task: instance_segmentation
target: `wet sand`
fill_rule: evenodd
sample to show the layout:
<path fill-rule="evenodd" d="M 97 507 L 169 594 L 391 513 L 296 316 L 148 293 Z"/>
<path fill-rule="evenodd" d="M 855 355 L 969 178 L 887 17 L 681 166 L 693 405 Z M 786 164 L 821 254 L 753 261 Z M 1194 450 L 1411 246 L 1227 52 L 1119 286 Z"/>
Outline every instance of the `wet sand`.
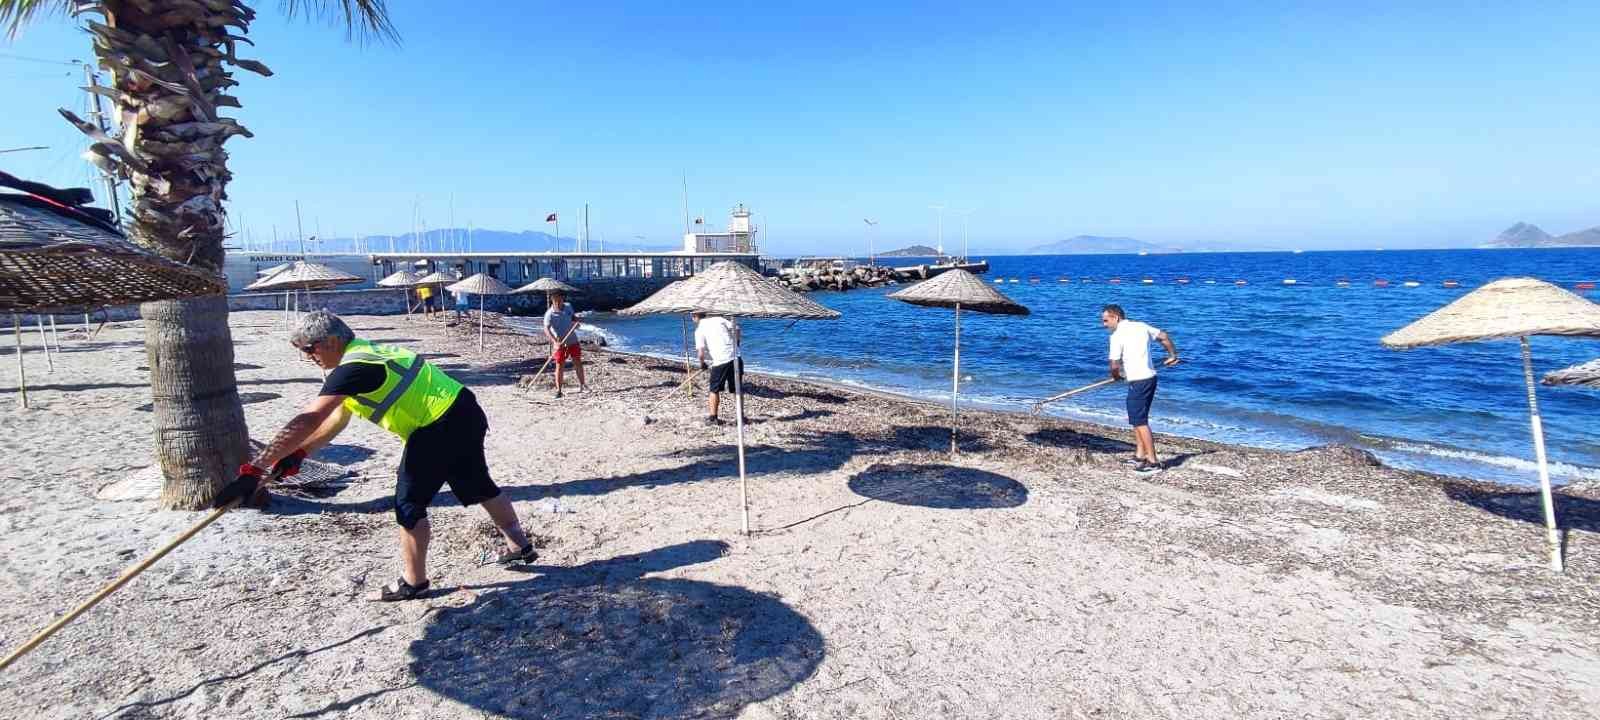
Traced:
<path fill-rule="evenodd" d="M 1563 576 L 1544 570 L 1538 495 L 1519 489 L 1387 468 L 1346 447 L 1282 453 L 1159 437 L 1175 467 L 1152 478 L 1132 474 L 1125 433 L 1062 420 L 965 412 L 960 453 L 950 457 L 947 407 L 751 374 L 747 461 L 753 536 L 741 535 L 733 426 L 704 427 L 702 394 L 667 396 L 684 377 L 681 364 L 587 348 L 592 392 L 553 399 L 547 387 L 518 388 L 546 358 L 545 346 L 494 328 L 486 354 L 476 352 L 476 329 L 401 317 L 352 317 L 360 336 L 413 346 L 474 389 L 490 416 L 490 467 L 542 548 L 538 564 L 513 570 L 480 564 L 496 539 L 482 513 L 442 494 L 433 509 L 432 596 L 400 605 L 371 600 L 399 571 L 390 502 L 399 441 L 359 421 L 316 458 L 347 481 L 277 497 L 266 512 L 233 512 L 0 676 L 0 715 L 31 718 L 368 717 L 659 718 L 1592 717 L 1600 687 L 1600 491 L 1571 487 L 1560 498 L 1569 569 Z M 65 334 L 55 373 L 28 355 L 32 410 L 15 409 L 14 374 L 0 381 L 0 638 L 9 649 L 202 515 L 155 510 L 150 496 L 151 432 L 141 327 L 127 322 L 90 338 Z M 234 314 L 237 370 L 253 435 L 268 438 L 320 384 L 321 374 L 287 345 L 278 313 Z M 1 334 L 0 369 L 13 373 L 12 337 Z"/>

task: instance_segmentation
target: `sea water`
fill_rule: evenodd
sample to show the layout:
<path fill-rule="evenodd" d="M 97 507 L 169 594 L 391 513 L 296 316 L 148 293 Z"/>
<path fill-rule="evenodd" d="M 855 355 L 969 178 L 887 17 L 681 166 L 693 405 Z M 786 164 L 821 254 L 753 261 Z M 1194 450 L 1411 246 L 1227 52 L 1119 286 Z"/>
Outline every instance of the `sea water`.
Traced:
<path fill-rule="evenodd" d="M 1567 287 L 1600 276 L 1600 249 L 1546 249 L 992 257 L 984 280 L 1033 311 L 1026 317 L 962 313 L 962 404 L 1002 410 L 1025 410 L 1038 399 L 1106 376 L 1107 333 L 1099 324 L 1100 307 L 1110 303 L 1172 335 L 1186 363 L 1162 372 L 1151 424 L 1158 432 L 1282 450 L 1340 442 L 1368 449 L 1393 465 L 1515 483 L 1536 483 L 1519 347 L 1514 339 L 1397 352 L 1379 345 L 1380 338 L 1492 279 L 1532 275 Z M 809 297 L 844 314 L 837 321 L 743 321 L 747 362 L 753 370 L 883 390 L 948 402 L 953 338 L 953 311 L 912 306 L 885 297 L 898 287 L 813 294 Z M 1553 476 L 1558 482 L 1600 478 L 1600 448 L 1591 420 L 1600 412 L 1600 390 L 1541 386 L 1539 394 Z M 679 316 L 632 318 L 595 312 L 586 321 L 619 348 L 681 358 L 683 330 Z M 1121 388 L 1106 388 L 1050 406 L 1049 413 L 1116 426 L 1126 424 Z M 1536 375 L 1600 356 L 1600 341 L 1536 336 L 1532 341 Z"/>

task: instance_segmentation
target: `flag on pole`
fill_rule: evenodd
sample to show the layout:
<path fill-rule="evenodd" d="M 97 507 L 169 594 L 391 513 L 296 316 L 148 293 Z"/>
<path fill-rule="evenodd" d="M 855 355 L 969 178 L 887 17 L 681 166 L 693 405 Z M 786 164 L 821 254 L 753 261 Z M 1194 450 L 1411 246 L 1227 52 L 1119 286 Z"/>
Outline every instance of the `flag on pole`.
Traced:
<path fill-rule="evenodd" d="M 550 223 L 557 222 L 557 213 L 551 213 L 546 218 L 545 222 Z"/>
<path fill-rule="evenodd" d="M 696 217 L 693 224 L 700 225 L 705 223 L 703 217 Z"/>

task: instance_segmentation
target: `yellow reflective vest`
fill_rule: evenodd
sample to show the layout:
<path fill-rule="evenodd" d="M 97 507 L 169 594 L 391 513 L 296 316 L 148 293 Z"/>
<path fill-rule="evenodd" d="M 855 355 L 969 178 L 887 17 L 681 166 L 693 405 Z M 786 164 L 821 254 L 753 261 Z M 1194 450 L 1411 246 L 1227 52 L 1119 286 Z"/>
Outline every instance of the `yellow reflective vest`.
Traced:
<path fill-rule="evenodd" d="M 455 401 L 463 386 L 413 352 L 399 347 L 375 344 L 357 338 L 347 345 L 340 364 L 365 363 L 384 366 L 386 376 L 383 385 L 371 392 L 347 397 L 342 405 L 355 415 L 373 422 L 406 440 L 415 430 L 430 424 L 442 417 Z"/>

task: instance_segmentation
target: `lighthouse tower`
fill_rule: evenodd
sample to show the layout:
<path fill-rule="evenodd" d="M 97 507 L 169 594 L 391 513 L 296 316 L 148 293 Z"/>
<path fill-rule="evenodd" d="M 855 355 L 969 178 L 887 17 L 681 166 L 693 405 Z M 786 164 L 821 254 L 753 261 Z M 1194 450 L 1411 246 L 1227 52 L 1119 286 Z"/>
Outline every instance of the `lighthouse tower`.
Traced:
<path fill-rule="evenodd" d="M 757 253 L 755 238 L 758 229 L 751 221 L 751 211 L 741 203 L 732 210 L 726 233 L 686 233 L 684 237 L 684 248 L 686 252 L 697 253 Z"/>

